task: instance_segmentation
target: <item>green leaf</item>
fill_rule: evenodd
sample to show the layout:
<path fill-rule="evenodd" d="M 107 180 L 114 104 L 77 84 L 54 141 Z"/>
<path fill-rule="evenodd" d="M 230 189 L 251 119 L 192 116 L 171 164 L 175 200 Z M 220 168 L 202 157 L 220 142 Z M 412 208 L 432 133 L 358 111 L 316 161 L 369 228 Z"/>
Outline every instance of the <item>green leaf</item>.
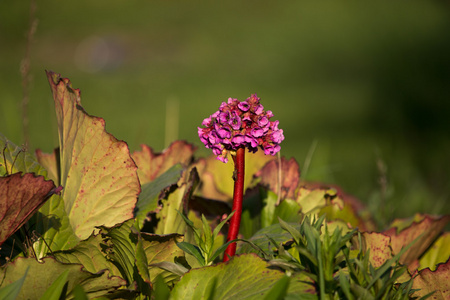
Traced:
<path fill-rule="evenodd" d="M 177 212 L 182 218 L 186 224 L 191 229 L 194 234 L 194 238 L 196 243 L 199 244 L 201 243 L 201 231 L 197 228 L 195 226 L 193 222 L 187 217 L 182 213 L 180 211 L 176 210 Z"/>
<path fill-rule="evenodd" d="M 284 276 L 276 282 L 266 295 L 265 294 L 264 300 L 281 300 L 285 299 L 287 292 L 290 280 L 290 277 L 286 276 Z"/>
<path fill-rule="evenodd" d="M 210 261 L 211 263 L 220 255 L 225 251 L 229 244 L 230 244 L 239 240 L 240 239 L 235 239 L 237 240 L 232 240 L 220 246 L 209 259 L 209 263 Z"/>
<path fill-rule="evenodd" d="M 108 255 L 108 259 L 112 260 L 116 265 L 118 265 L 122 275 L 121 277 L 127 280 L 130 285 L 134 280 L 134 273 L 136 240 L 134 235 L 131 232 L 131 227 L 133 223 L 133 220 L 130 220 L 118 226 L 116 226 L 108 230 L 109 229 L 104 228 L 106 232 L 105 237 L 109 238 L 106 244 L 111 249 Z"/>
<path fill-rule="evenodd" d="M 177 183 L 180 178 L 183 171 L 184 170 L 181 164 L 176 164 L 169 169 L 151 182 L 149 182 L 142 186 L 142 191 L 139 197 L 136 207 L 136 222 L 137 226 L 141 229 L 144 223 L 146 216 L 151 212 L 155 212 L 158 207 L 158 202 L 160 198 L 162 191 Z"/>
<path fill-rule="evenodd" d="M 162 200 L 163 207 L 158 214 L 159 221 L 155 231 L 156 234 L 165 234 L 176 233 L 183 234 L 185 233 L 186 225 L 185 220 L 179 215 L 178 211 L 186 212 L 189 199 L 191 198 L 194 190 L 199 182 L 198 173 L 194 167 L 189 173 L 188 179 L 186 179 L 186 175 L 178 182 L 179 188 L 170 194 L 167 199 Z"/>
<path fill-rule="evenodd" d="M 3 285 L 3 286 L 0 290 L 0 299 L 7 300 L 12 300 L 16 299 L 24 283 L 28 273 L 29 268 L 28 267 L 25 271 L 24 275 L 15 281 L 7 285 Z"/>
<path fill-rule="evenodd" d="M 140 276 L 139 280 L 137 280 L 138 286 L 139 284 L 139 289 L 142 294 L 146 296 L 150 296 L 151 292 L 151 281 L 149 272 L 148 267 L 147 257 L 144 248 L 143 244 L 143 240 L 139 232 L 133 227 L 131 227 L 132 231 L 137 237 L 137 241 L 135 253 L 135 265 Z"/>
<path fill-rule="evenodd" d="M 58 276 L 65 272 L 68 272 L 67 280 L 68 280 L 67 290 L 68 294 L 71 293 L 74 286 L 81 285 L 86 292 L 87 295 L 91 298 L 102 296 L 115 291 L 127 283 L 119 277 L 111 276 L 108 271 L 104 271 L 94 274 L 84 271 L 82 266 L 77 264 L 63 264 L 51 258 L 43 258 L 40 263 L 33 258 L 17 258 L 12 262 L 7 264 L 0 269 L 0 275 L 3 280 L 2 285 L 7 285 L 19 279 L 29 267 L 29 274 L 33 274 L 33 276 L 27 276 L 24 284 L 25 288 L 20 291 L 18 299 L 38 299 L 43 296 L 46 291 L 52 284 Z"/>
<path fill-rule="evenodd" d="M 320 209 L 326 205 L 326 201 L 325 197 L 326 191 L 319 189 L 310 189 L 303 187 L 301 187 L 298 192 L 298 196 L 296 200 L 302 207 L 302 213 L 307 214 L 314 214 L 318 213 Z"/>
<path fill-rule="evenodd" d="M 350 291 L 350 285 L 349 280 L 342 270 L 341 268 L 339 271 L 339 280 L 340 286 L 344 294 L 348 300 L 353 300 L 354 298 Z"/>
<path fill-rule="evenodd" d="M 43 176 L 36 176 L 30 172 L 23 175 L 20 173 L 16 173 L 5 177 L 0 177 L 0 245 L 10 236 L 22 226 L 44 203 L 55 191 L 55 184 L 51 181 L 46 181 Z"/>
<path fill-rule="evenodd" d="M 0 135 L 0 177 L 20 172 L 25 173 L 33 173 L 36 175 L 41 175 L 48 179 L 47 173 L 46 169 L 41 166 L 37 161 L 34 156 L 25 151 L 24 147 L 20 147 L 16 145 L 5 137 L 1 132 Z"/>
<path fill-rule="evenodd" d="M 66 212 L 64 208 L 64 202 L 61 196 L 57 195 L 54 195 L 43 205 L 37 214 L 29 221 L 34 224 L 36 232 L 40 234 L 40 237 L 33 245 L 37 258 L 40 259 L 46 256 L 49 252 L 70 249 L 77 245 L 80 240 L 75 234 L 71 226 Z"/>
<path fill-rule="evenodd" d="M 181 243 L 177 243 L 177 246 L 184 251 L 189 254 L 195 257 L 200 264 L 200 265 L 205 266 L 205 259 L 202 254 L 201 250 L 196 246 L 186 242 L 179 242 Z"/>
<path fill-rule="evenodd" d="M 178 273 L 174 273 L 167 269 L 161 268 L 158 264 L 167 262 L 168 263 L 181 263 L 175 265 L 179 266 L 177 270 L 182 270 L 183 275 L 187 270 L 180 264 L 184 262 L 184 252 L 175 244 L 183 240 L 183 236 L 178 234 L 172 234 L 161 236 L 153 234 L 141 233 L 141 236 L 143 240 L 143 247 L 147 260 L 150 279 L 156 278 L 157 276 L 161 276 L 165 281 L 165 282 L 170 284 L 177 280 L 181 275 Z"/>
<path fill-rule="evenodd" d="M 282 243 L 292 239 L 292 236 L 287 232 L 281 228 L 279 224 L 275 224 L 265 228 L 263 228 L 260 230 L 253 236 L 248 240 L 253 243 L 264 251 L 268 253 L 272 253 L 272 248 L 277 246 L 280 243 Z M 244 243 L 238 248 L 237 253 L 241 254 L 242 253 L 257 253 L 258 251 L 254 249 L 250 244 Z M 275 245 L 271 244 L 268 235 L 278 244 Z"/>
<path fill-rule="evenodd" d="M 80 285 L 76 285 L 73 290 L 72 292 L 74 299 L 75 300 L 88 300 L 88 298 L 82 287 Z"/>
<path fill-rule="evenodd" d="M 211 254 L 213 246 L 213 240 L 211 227 L 210 227 L 208 222 L 202 213 L 201 221 L 202 219 L 203 231 L 204 243 L 204 247 L 203 251 L 207 253 L 208 256 L 206 260 L 206 262 L 207 264 L 210 258 L 209 257 Z"/>
<path fill-rule="evenodd" d="M 296 229 L 292 226 L 286 222 L 284 221 L 279 217 L 278 216 L 279 223 L 282 229 L 283 229 L 290 233 L 297 245 L 300 245 L 300 240 L 301 242 L 302 237 L 299 230 Z"/>
<path fill-rule="evenodd" d="M 107 269 L 110 271 L 111 275 L 120 276 L 121 274 L 117 268 L 111 261 L 106 258 L 106 253 L 109 249 L 105 247 L 105 243 L 100 233 L 97 235 L 93 235 L 86 240 L 82 241 L 72 249 L 63 251 L 58 251 L 53 253 L 54 257 L 59 261 L 65 263 L 79 264 L 83 265 L 86 271 L 93 273 L 97 273 L 103 270 Z"/>
<path fill-rule="evenodd" d="M 41 297 L 40 299 L 45 300 L 60 300 L 58 299 L 66 297 L 65 292 L 63 296 L 62 292 L 63 293 L 64 286 L 66 285 L 68 276 L 70 270 L 66 270 L 59 275 L 52 284 L 45 292 Z"/>
<path fill-rule="evenodd" d="M 277 195 L 273 192 L 267 189 L 266 193 L 261 194 L 264 196 L 263 199 L 264 206 L 261 212 L 261 226 L 262 228 L 267 227 L 275 223 L 276 217 L 275 212 L 277 200 Z"/>
<path fill-rule="evenodd" d="M 154 281 L 153 288 L 153 296 L 155 300 L 165 300 L 169 299 L 170 295 L 170 291 L 164 280 L 161 276 L 157 276 Z"/>
<path fill-rule="evenodd" d="M 234 215 L 235 211 L 232 211 L 225 219 L 216 226 L 213 232 L 213 239 L 215 240 L 223 226 L 227 223 L 230 218 Z"/>
<path fill-rule="evenodd" d="M 446 232 L 439 237 L 425 253 L 420 259 L 420 265 L 419 270 L 423 269 L 428 268 L 432 271 L 434 271 L 439 263 L 445 263 L 450 256 L 450 233 Z"/>
<path fill-rule="evenodd" d="M 150 266 L 155 266 L 162 269 L 174 274 L 178 275 L 180 277 L 184 275 L 184 274 L 190 270 L 180 264 L 169 262 L 163 261 L 163 262 L 151 264 Z"/>
<path fill-rule="evenodd" d="M 53 95 L 58 125 L 60 152 L 60 172 L 61 184 L 64 188 L 62 195 L 70 224 L 76 236 L 81 240 L 89 237 L 96 226 L 105 226 L 110 227 L 132 218 L 138 194 L 140 193 L 140 186 L 136 171 L 137 168 L 129 153 L 128 146 L 105 131 L 105 120 L 88 115 L 81 106 L 80 99 L 80 91 L 71 87 L 70 81 L 53 72 L 46 72 Z"/>
<path fill-rule="evenodd" d="M 171 294 L 171 299 L 178 299 L 193 300 L 206 298 L 209 294 L 213 285 L 213 281 L 218 280 L 215 284 L 215 295 L 220 295 L 221 299 L 260 299 L 266 296 L 274 285 L 285 276 L 283 272 L 268 268 L 268 263 L 262 259 L 253 254 L 234 256 L 228 263 L 219 263 L 215 265 L 191 270 L 182 277 L 180 281 L 176 284 Z M 314 294 L 315 290 L 310 281 L 303 273 L 297 273 L 292 276 L 287 293 L 300 296 L 310 294 Z"/>

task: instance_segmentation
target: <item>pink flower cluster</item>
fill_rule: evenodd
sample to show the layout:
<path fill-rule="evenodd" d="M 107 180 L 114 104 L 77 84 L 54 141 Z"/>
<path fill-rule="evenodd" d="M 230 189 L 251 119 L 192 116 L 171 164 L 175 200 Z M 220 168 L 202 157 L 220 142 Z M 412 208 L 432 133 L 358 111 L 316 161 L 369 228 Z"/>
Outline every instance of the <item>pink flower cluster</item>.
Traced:
<path fill-rule="evenodd" d="M 217 159 L 225 163 L 228 161 L 227 157 L 228 151 L 234 151 L 240 148 L 248 148 L 250 152 L 257 152 L 258 146 L 262 148 L 265 154 L 275 155 L 280 149 L 280 144 L 284 139 L 283 130 L 278 128 L 279 121 L 272 121 L 268 120 L 274 115 L 271 111 L 265 111 L 256 94 L 254 94 L 242 102 L 236 99 L 229 98 L 227 103 L 222 101 L 219 110 L 209 117 L 203 120 L 202 125 L 207 128 L 198 128 L 198 133 L 201 141 L 205 144 L 206 148 L 212 149 L 213 153 L 217 156 Z"/>

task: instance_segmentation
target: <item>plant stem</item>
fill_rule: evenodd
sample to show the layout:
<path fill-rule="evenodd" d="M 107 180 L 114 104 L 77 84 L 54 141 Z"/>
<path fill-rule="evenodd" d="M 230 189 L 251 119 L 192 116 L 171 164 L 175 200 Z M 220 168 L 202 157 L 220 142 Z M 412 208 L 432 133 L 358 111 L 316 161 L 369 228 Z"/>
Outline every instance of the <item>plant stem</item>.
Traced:
<path fill-rule="evenodd" d="M 242 210 L 244 187 L 245 163 L 245 148 L 240 148 L 236 151 L 236 155 L 237 156 L 233 157 L 235 168 L 233 177 L 235 182 L 234 184 L 233 203 L 232 209 L 235 213 L 230 220 L 230 225 L 227 238 L 227 242 L 236 239 L 238 235 L 240 225 Z M 230 257 L 234 256 L 236 251 L 236 243 L 231 243 L 227 248 L 225 252 L 223 260 L 224 262 L 228 261 Z"/>

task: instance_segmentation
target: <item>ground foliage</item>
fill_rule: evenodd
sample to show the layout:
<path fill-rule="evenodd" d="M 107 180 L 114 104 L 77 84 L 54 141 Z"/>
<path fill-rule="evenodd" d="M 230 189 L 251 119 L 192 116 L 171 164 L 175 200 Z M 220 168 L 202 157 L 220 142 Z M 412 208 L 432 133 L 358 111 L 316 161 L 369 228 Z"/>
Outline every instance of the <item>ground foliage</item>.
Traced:
<path fill-rule="evenodd" d="M 443 232 L 450 216 L 415 215 L 411 219 L 395 220 L 389 228 L 377 228 L 359 201 L 335 187 L 301 180 L 296 160 L 269 156 L 259 153 L 247 155 L 245 196 L 238 251 L 238 255 L 226 263 L 219 262 L 227 229 L 225 215 L 229 216 L 232 185 L 232 163 L 224 164 L 211 158 L 194 158 L 196 148 L 185 141 L 176 141 L 160 154 L 143 144 L 141 151 L 130 153 L 127 145 L 106 131 L 104 119 L 88 115 L 81 105 L 80 90 L 72 88 L 70 81 L 53 72 L 47 73 L 55 104 L 59 135 L 59 146 L 51 155 L 37 151 L 34 156 L 0 134 L 0 252 L 1 266 L 0 299 L 84 299 L 88 298 L 161 299 L 336 299 L 404 299 L 426 297 L 434 299 L 449 299 L 449 234 Z"/>

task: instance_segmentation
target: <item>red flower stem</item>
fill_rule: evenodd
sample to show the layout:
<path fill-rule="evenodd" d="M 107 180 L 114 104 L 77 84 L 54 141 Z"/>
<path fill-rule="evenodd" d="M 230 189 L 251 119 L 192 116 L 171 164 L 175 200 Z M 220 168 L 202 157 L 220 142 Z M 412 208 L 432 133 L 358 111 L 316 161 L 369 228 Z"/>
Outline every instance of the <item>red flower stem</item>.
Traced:
<path fill-rule="evenodd" d="M 232 211 L 236 211 L 230 220 L 230 225 L 227 238 L 227 242 L 236 239 L 238 235 L 240 225 L 242 210 L 244 187 L 245 163 L 245 148 L 240 148 L 236 151 L 236 155 L 237 156 L 233 157 L 235 168 L 233 179 L 235 180 L 234 187 L 233 202 Z M 229 244 L 225 252 L 223 260 L 224 262 L 228 261 L 230 257 L 234 256 L 236 251 L 236 242 Z"/>

